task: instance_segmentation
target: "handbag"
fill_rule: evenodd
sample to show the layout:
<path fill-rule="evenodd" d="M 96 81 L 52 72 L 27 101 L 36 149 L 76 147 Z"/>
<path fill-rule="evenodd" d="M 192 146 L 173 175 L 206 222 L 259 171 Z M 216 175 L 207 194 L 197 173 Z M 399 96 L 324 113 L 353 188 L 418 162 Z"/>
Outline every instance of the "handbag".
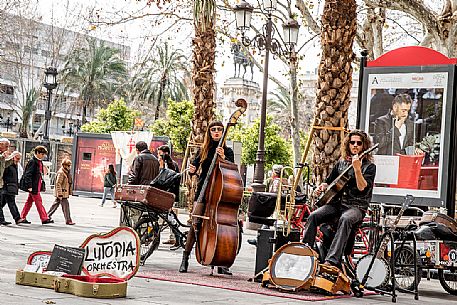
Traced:
<path fill-rule="evenodd" d="M 180 184 L 181 174 L 174 171 L 166 168 L 162 168 L 159 172 L 159 173 L 153 180 L 149 185 L 165 191 L 173 190 L 177 187 L 175 186 Z"/>
<path fill-rule="evenodd" d="M 28 190 L 25 184 L 25 181 L 24 176 L 22 176 L 19 182 L 19 189 L 25 192 L 28 192 Z"/>

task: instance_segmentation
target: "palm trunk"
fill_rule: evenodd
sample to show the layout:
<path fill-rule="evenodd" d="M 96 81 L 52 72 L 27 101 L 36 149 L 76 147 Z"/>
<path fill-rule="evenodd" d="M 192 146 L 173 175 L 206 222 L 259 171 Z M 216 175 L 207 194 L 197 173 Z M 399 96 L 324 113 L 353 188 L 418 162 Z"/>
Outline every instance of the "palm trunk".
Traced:
<path fill-rule="evenodd" d="M 216 5 L 215 0 L 193 0 L 194 26 L 195 36 L 192 41 L 193 50 L 192 55 L 192 62 L 193 66 L 192 71 L 192 93 L 194 105 L 194 114 L 192 120 L 192 129 L 190 139 L 190 143 L 194 149 L 192 150 L 190 159 L 194 158 L 197 151 L 195 147 L 203 143 L 205 133 L 211 120 L 214 118 L 214 110 L 215 104 L 214 99 L 215 83 L 214 85 L 216 37 L 215 32 Z M 196 176 L 192 176 L 195 178 L 186 181 L 188 188 L 188 208 L 192 209 L 196 185 Z"/>
<path fill-rule="evenodd" d="M 341 1 L 327 0 L 323 11 L 321 39 L 322 47 L 322 54 L 318 72 L 317 95 L 315 107 L 316 125 L 324 127 L 341 127 L 341 121 L 346 128 L 350 101 L 350 93 L 352 85 L 352 61 L 354 56 L 352 48 L 356 32 L 356 0 Z M 313 172 L 315 182 L 320 183 L 327 177 L 331 169 L 340 156 L 340 144 L 342 140 L 341 132 L 327 129 L 317 129 L 314 138 Z"/>
<path fill-rule="evenodd" d="M 155 119 L 156 121 L 159 117 L 160 110 L 160 106 L 164 89 L 165 89 L 166 77 L 164 74 L 161 78 L 158 95 L 156 105 L 155 115 Z"/>

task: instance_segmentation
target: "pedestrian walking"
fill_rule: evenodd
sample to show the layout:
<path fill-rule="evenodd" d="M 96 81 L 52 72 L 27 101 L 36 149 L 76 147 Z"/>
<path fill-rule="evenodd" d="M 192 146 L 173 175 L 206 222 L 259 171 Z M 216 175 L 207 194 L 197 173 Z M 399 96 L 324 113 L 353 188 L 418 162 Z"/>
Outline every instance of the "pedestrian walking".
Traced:
<path fill-rule="evenodd" d="M 66 158 L 61 163 L 61 167 L 57 172 L 54 190 L 55 201 L 54 202 L 47 213 L 49 218 L 51 217 L 60 205 L 67 225 L 72 225 L 76 224 L 72 221 L 70 214 L 70 207 L 68 199 L 71 194 L 72 196 L 72 187 L 73 181 L 72 176 L 70 172 L 72 162 Z"/>
<path fill-rule="evenodd" d="M 110 193 L 111 199 L 113 203 L 113 207 L 116 208 L 117 205 L 115 200 L 114 199 L 114 194 L 116 183 L 117 185 L 116 172 L 113 164 L 109 164 L 108 169 L 109 170 L 105 173 L 104 180 L 104 191 L 101 204 L 99 205 L 103 207 L 104 204 L 106 200 L 107 194 Z"/>
<path fill-rule="evenodd" d="M 18 151 L 14 151 L 7 159 L 13 161 L 13 163 L 7 167 L 5 169 L 3 173 L 3 188 L 1 194 L 2 195 L 0 213 L 0 225 L 8 225 L 12 223 L 6 221 L 3 212 L 3 206 L 8 205 L 9 210 L 16 224 L 24 223 L 22 222 L 25 221 L 21 219 L 15 200 L 16 195 L 18 195 L 18 170 L 20 167 L 20 162 L 22 154 Z"/>
<path fill-rule="evenodd" d="M 47 224 L 55 222 L 49 218 L 43 205 L 40 192 L 45 191 L 45 186 L 42 175 L 44 174 L 44 166 L 42 162 L 48 152 L 46 147 L 40 145 L 34 148 L 34 155 L 31 160 L 27 164 L 20 182 L 20 188 L 25 191 L 27 191 L 29 194 L 22 211 L 21 214 L 22 223 L 27 224 L 31 223 L 26 218 L 31 208 L 33 203 L 35 203 L 42 224 Z"/>

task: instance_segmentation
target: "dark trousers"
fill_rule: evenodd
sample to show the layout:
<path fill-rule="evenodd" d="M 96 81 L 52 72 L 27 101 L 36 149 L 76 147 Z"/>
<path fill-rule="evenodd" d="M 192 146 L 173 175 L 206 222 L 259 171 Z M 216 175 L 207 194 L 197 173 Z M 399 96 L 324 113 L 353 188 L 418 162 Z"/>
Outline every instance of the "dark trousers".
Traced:
<path fill-rule="evenodd" d="M 349 237 L 352 230 L 356 224 L 362 222 L 365 213 L 360 209 L 356 207 L 352 207 L 339 204 L 327 204 L 312 212 L 308 218 L 305 228 L 303 242 L 311 246 L 314 245 L 318 227 L 324 223 L 330 223 L 338 221 L 338 225 L 337 230 L 325 260 L 337 265 L 341 262 L 342 255 Z"/>
<path fill-rule="evenodd" d="M 5 219 L 3 211 L 3 207 L 7 204 L 11 214 L 14 220 L 17 221 L 20 219 L 20 215 L 15 201 L 15 195 L 6 194 L 2 194 L 1 197 L 0 219 L 0 223 L 5 221 Z"/>
<path fill-rule="evenodd" d="M 66 223 L 72 222 L 71 216 L 70 215 L 70 211 L 69 202 L 67 198 L 55 198 L 55 200 L 54 202 L 47 213 L 49 218 L 50 217 L 51 217 L 60 205 L 62 209 Z"/>

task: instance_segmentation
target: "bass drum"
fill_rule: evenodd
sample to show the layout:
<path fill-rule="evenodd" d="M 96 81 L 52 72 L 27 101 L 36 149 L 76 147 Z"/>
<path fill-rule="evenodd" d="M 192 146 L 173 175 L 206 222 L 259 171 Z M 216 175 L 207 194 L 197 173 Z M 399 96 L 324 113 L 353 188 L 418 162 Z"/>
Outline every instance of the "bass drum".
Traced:
<path fill-rule="evenodd" d="M 382 259 L 378 258 L 374 258 L 374 261 L 366 282 L 365 286 L 373 287 L 374 288 L 381 287 L 387 284 L 390 278 L 390 269 L 387 263 Z M 373 254 L 369 254 L 364 256 L 357 262 L 356 271 L 356 276 L 361 284 L 364 277 L 368 270 L 369 265 L 373 259 Z"/>
<path fill-rule="evenodd" d="M 270 281 L 279 289 L 290 291 L 296 291 L 300 289 L 309 289 L 313 283 L 317 271 L 318 259 L 317 253 L 305 244 L 298 242 L 293 242 L 282 246 L 275 253 L 269 263 Z"/>

